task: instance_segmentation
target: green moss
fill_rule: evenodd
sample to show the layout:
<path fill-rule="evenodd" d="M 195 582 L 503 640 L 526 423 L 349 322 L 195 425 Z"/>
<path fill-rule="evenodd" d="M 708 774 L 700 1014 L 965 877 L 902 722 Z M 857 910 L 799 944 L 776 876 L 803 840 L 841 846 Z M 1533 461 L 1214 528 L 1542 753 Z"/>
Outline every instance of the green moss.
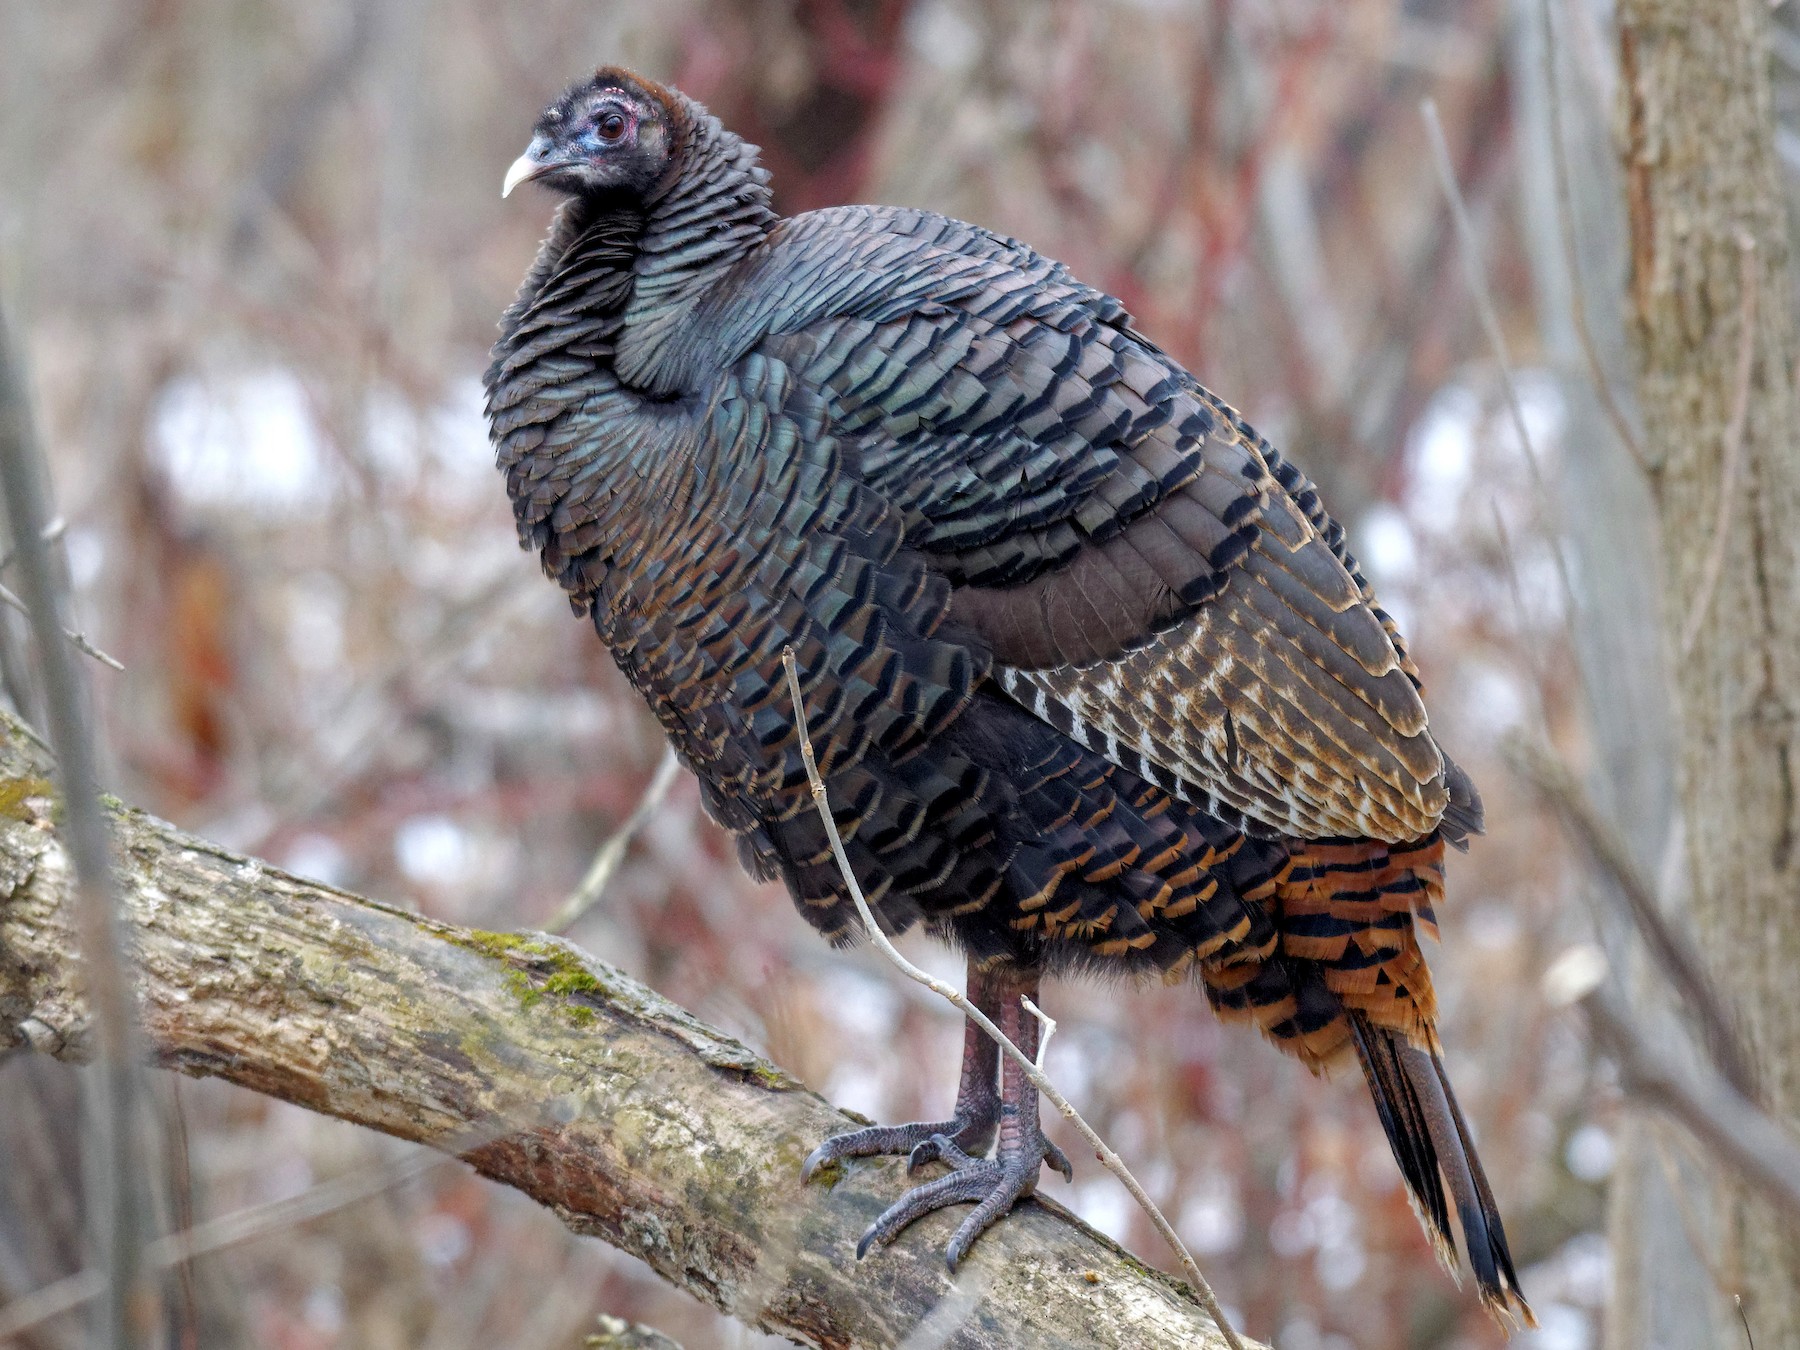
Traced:
<path fill-rule="evenodd" d="M 1129 1270 L 1140 1277 L 1154 1280 L 1163 1278 L 1160 1273 L 1154 1270 L 1145 1263 L 1130 1255 L 1123 1255 L 1120 1262 Z"/>
<path fill-rule="evenodd" d="M 604 988 L 600 980 L 585 969 L 576 966 L 571 969 L 560 969 L 547 979 L 544 986 L 545 992 L 565 996 L 576 994 L 603 994 Z"/>
<path fill-rule="evenodd" d="M 566 949 L 516 933 L 469 930 L 448 935 L 455 944 L 497 960 L 506 966 L 504 981 L 523 1009 L 533 1009 L 548 996 L 555 996 L 557 1009 L 580 1027 L 591 1026 L 596 1019 L 595 1009 L 575 999 L 583 994 L 604 998 L 607 986 Z"/>
<path fill-rule="evenodd" d="M 449 935 L 452 941 L 457 945 L 498 958 L 504 958 L 507 953 L 543 944 L 533 944 L 525 936 L 515 933 L 507 933 L 478 930 L 466 930 Z"/>
<path fill-rule="evenodd" d="M 795 1082 L 791 1077 L 765 1062 L 759 1060 L 749 1068 L 748 1075 L 755 1081 L 772 1090 L 785 1091 L 791 1090 L 795 1086 Z"/>
<path fill-rule="evenodd" d="M 55 785 L 48 779 L 37 775 L 23 778 L 0 781 L 0 816 L 23 822 L 30 822 L 37 817 L 28 803 L 31 798 L 47 798 L 55 800 Z"/>

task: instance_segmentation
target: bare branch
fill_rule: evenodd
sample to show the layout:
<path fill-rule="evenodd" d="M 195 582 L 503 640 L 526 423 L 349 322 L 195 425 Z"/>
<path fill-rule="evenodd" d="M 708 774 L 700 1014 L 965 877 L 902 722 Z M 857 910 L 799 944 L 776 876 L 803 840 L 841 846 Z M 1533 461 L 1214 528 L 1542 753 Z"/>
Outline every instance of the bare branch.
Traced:
<path fill-rule="evenodd" d="M 652 778 L 635 808 L 621 827 L 601 845 L 581 882 L 545 926 L 545 931 L 564 934 L 599 901 L 623 858 L 631 840 L 660 806 L 678 776 L 680 763 L 671 745 L 666 747 Z"/>
<path fill-rule="evenodd" d="M 1642 936 L 1655 961 L 1679 992 L 1698 1024 L 1715 1065 L 1738 1092 L 1751 1099 L 1756 1095 L 1753 1075 L 1734 1020 L 1695 955 L 1692 942 L 1678 938 L 1616 828 L 1601 815 L 1566 768 L 1551 753 L 1518 735 L 1508 738 L 1502 748 L 1510 765 L 1612 881 L 1625 901 L 1629 919 Z"/>
<path fill-rule="evenodd" d="M 137 958 L 147 1051 L 163 1066 L 229 1081 L 464 1158 L 482 1172 L 554 1209 L 570 1227 L 638 1256 L 671 1282 L 749 1325 L 810 1344 L 893 1350 L 954 1290 L 928 1232 L 885 1249 L 880 1261 L 855 1262 L 855 1239 L 890 1202 L 904 1165 L 898 1158 L 844 1170 L 830 1187 L 799 1184 L 800 1163 L 815 1142 L 854 1123 L 767 1062 L 611 967 L 550 936 L 469 932 L 295 878 L 127 809 L 113 808 L 120 894 Z M 999 1350 L 1000 1346 L 1223 1347 L 1226 1343 L 1180 1282 L 1157 1275 L 1041 1197 L 983 1238 L 963 1270 L 988 1282 L 978 1309 L 955 1334 L 958 1350 Z M 0 713 L 0 1048 L 28 1043 L 70 1061 L 92 1056 L 96 1031 L 73 958 L 71 876 L 46 759 Z"/>
<path fill-rule="evenodd" d="M 51 739 L 68 809 L 67 827 L 76 881 L 81 979 L 96 1019 L 92 1175 L 97 1183 L 90 1216 L 107 1291 L 99 1341 L 111 1348 L 141 1344 L 151 1336 L 159 1317 L 157 1289 L 143 1268 L 141 1248 L 149 1229 L 148 1195 L 154 1175 L 135 1134 L 139 1118 L 132 979 L 113 898 L 111 842 L 99 802 L 98 759 L 83 668 L 71 658 L 65 642 L 70 630 L 59 619 L 67 607 L 44 535 L 51 521 L 46 465 L 35 438 L 26 383 L 4 316 L 0 314 L 0 480 L 34 638 Z"/>
<path fill-rule="evenodd" d="M 116 672 L 122 672 L 126 669 L 123 664 L 96 646 L 81 632 L 64 627 L 61 631 L 66 639 L 80 651 Z M 0 601 L 30 619 L 31 610 L 24 601 L 8 588 L 0 583 Z"/>
<path fill-rule="evenodd" d="M 1245 1350 L 1195 1261 L 1172 1226 L 1114 1150 L 1094 1130 L 1032 1061 L 983 1013 L 958 990 L 909 962 L 880 929 L 849 863 L 831 811 L 824 783 L 818 772 L 809 735 L 795 657 L 791 647 L 784 649 L 783 658 L 803 759 L 816 808 L 830 842 L 835 859 L 867 933 L 877 950 L 904 975 L 947 1000 L 996 1042 L 1002 1053 L 1019 1065 L 1030 1083 L 1093 1146 L 1098 1160 L 1118 1178 L 1180 1260 L 1194 1290 L 1232 1350 Z"/>
<path fill-rule="evenodd" d="M 1652 1044 L 1610 987 L 1603 985 L 1581 1001 L 1598 1045 L 1618 1066 L 1622 1086 L 1629 1096 L 1667 1112 L 1765 1196 L 1800 1220 L 1800 1141 L 1719 1076 L 1705 1071 L 1693 1075 L 1680 1069 L 1666 1051 Z"/>

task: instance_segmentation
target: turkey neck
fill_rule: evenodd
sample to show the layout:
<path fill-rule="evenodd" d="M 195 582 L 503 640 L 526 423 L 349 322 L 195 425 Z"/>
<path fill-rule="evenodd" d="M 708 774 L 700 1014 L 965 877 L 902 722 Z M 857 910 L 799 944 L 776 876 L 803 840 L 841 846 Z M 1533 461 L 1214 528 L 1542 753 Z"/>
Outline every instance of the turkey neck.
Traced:
<path fill-rule="evenodd" d="M 697 374 L 688 363 L 696 336 L 693 320 L 700 302 L 767 234 L 778 218 L 770 206 L 767 172 L 756 163 L 756 148 L 729 131 L 701 107 L 686 99 L 673 173 L 641 203 L 599 195 L 573 199 L 563 207 L 506 325 L 509 332 L 533 310 L 552 304 L 611 339 L 605 354 L 621 383 L 659 402 L 692 393 Z"/>
<path fill-rule="evenodd" d="M 642 528 L 647 520 L 664 529 L 689 528 L 716 483 L 700 427 L 720 368 L 699 355 L 707 322 L 696 318 L 703 302 L 752 253 L 776 221 L 754 150 L 698 107 L 687 102 L 671 173 L 644 199 L 598 194 L 570 199 L 562 205 L 514 304 L 506 313 L 487 377 L 490 417 L 524 542 L 544 551 L 545 566 L 568 588 L 579 609 L 595 601 L 603 575 L 620 584 L 637 573 L 654 532 Z"/>
<path fill-rule="evenodd" d="M 687 115 L 673 177 L 649 198 L 634 271 L 635 283 L 618 347 L 617 368 L 627 382 L 661 396 L 686 391 L 682 357 L 688 353 L 696 308 L 705 295 L 766 237 L 777 218 L 770 205 L 767 172 L 756 163 L 757 149 L 726 129 L 700 106 L 684 99 Z"/>

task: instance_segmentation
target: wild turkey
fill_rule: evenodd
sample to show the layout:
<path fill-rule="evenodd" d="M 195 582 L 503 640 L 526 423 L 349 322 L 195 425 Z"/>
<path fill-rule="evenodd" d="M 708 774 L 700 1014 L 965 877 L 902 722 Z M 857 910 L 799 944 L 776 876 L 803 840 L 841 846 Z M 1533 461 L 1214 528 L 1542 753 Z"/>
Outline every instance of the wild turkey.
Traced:
<path fill-rule="evenodd" d="M 859 206 L 777 217 L 755 151 L 686 96 L 620 69 L 603 69 L 549 106 L 503 189 L 536 180 L 566 197 L 511 309 L 486 378 L 491 431 L 522 535 L 651 706 L 754 874 L 784 879 L 804 916 L 833 942 L 855 941 L 859 925 L 810 800 L 780 659 L 796 651 L 810 733 L 854 870 L 886 929 L 920 925 L 967 952 L 970 997 L 1030 1053 L 1037 1026 L 1020 1008 L 1046 971 L 1196 977 L 1220 1016 L 1250 1023 L 1313 1070 L 1357 1056 L 1408 1189 L 1441 1257 L 1454 1270 L 1453 1202 L 1483 1301 L 1529 1320 L 1496 1207 L 1440 1060 L 1432 986 L 1417 940 L 1441 894 L 1443 850 L 1482 828 L 1479 797 L 1429 733 L 1415 669 L 1309 480 L 1133 326 L 1123 306 L 1014 240 L 922 210 Z M 1036 1094 L 971 1026 L 955 1113 L 946 1121 L 862 1130 L 823 1142 L 805 1168 L 878 1152 L 949 1162 L 950 1173 L 907 1193 L 868 1231 L 858 1254 L 937 1207 L 976 1201 L 945 1253 L 950 1265 L 1062 1155 L 1040 1133 Z"/>

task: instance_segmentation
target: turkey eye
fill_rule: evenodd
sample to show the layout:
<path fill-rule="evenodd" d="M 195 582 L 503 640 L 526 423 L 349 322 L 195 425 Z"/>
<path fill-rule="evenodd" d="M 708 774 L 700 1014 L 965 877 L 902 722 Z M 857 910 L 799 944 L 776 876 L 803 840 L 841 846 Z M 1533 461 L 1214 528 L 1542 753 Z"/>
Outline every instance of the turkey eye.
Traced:
<path fill-rule="evenodd" d="M 617 141 L 623 136 L 627 124 L 625 117 L 621 113 L 611 112 L 602 117 L 597 124 L 597 131 L 602 139 L 608 141 Z"/>

